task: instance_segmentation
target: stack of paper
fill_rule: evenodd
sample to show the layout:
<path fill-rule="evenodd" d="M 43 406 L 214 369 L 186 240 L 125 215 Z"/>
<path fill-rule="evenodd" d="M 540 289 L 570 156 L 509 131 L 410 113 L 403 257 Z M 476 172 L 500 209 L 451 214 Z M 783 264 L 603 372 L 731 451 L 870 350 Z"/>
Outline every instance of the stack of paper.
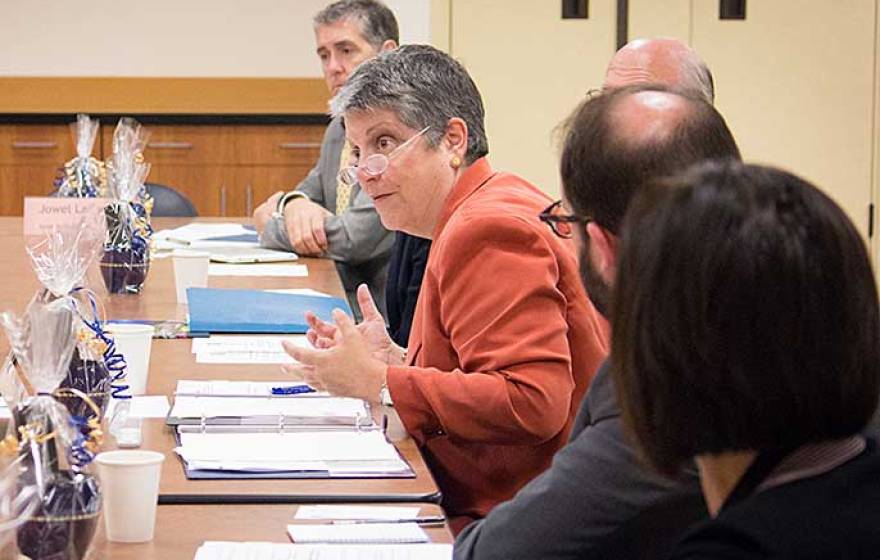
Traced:
<path fill-rule="evenodd" d="M 198 424 L 203 417 L 208 424 L 267 425 L 315 425 L 330 424 L 356 426 L 372 423 L 368 410 L 364 402 L 358 399 L 337 398 L 333 397 L 303 399 L 268 397 L 261 398 L 209 397 L 177 397 L 169 418 L 169 424 Z"/>
<path fill-rule="evenodd" d="M 209 248 L 219 246 L 229 246 L 233 244 L 258 246 L 258 238 L 254 229 L 238 223 L 211 223 L 195 222 L 170 230 L 162 230 L 154 233 L 152 238 L 154 242 L 158 244 L 159 249 L 171 249 L 183 246 L 193 248 Z"/>
<path fill-rule="evenodd" d="M 288 532 L 292 540 L 296 543 L 310 544 L 315 543 L 351 544 L 387 543 L 396 544 L 419 543 L 429 543 L 428 535 L 414 522 L 409 523 L 342 524 L 304 524 L 287 526 Z"/>
<path fill-rule="evenodd" d="M 421 506 L 384 506 L 362 505 L 302 505 L 297 508 L 295 519 L 322 520 L 356 520 L 360 521 L 371 520 L 398 521 L 404 519 L 413 519 L 418 516 Z"/>
<path fill-rule="evenodd" d="M 301 388 L 301 390 L 290 391 L 286 397 L 293 396 L 297 398 L 320 397 L 328 397 L 329 393 L 310 390 L 310 388 L 306 383 L 300 382 L 284 383 L 272 382 L 235 381 L 219 380 L 199 381 L 189 380 L 178 380 L 175 392 L 177 396 L 213 396 L 242 397 L 246 396 L 257 397 L 267 397 L 273 394 L 272 389 L 282 386 L 289 388 Z"/>
<path fill-rule="evenodd" d="M 193 338 L 191 349 L 196 356 L 196 363 L 231 364 L 277 364 L 294 363 L 293 359 L 283 350 L 282 341 L 286 341 L 303 348 L 311 347 L 304 335 L 276 336 L 247 336 L 213 335 L 206 338 Z"/>
<path fill-rule="evenodd" d="M 388 545 L 305 545 L 257 542 L 233 542 L 207 541 L 197 550 L 194 560 L 452 560 L 452 545 L 446 544 Z"/>
<path fill-rule="evenodd" d="M 223 432 L 189 433 L 181 430 L 179 434 L 180 446 L 175 450 L 185 462 L 189 470 L 241 471 L 254 473 L 267 472 L 318 472 L 328 476 L 359 477 L 404 476 L 413 472 L 380 431 L 353 431 L 258 433 Z"/>

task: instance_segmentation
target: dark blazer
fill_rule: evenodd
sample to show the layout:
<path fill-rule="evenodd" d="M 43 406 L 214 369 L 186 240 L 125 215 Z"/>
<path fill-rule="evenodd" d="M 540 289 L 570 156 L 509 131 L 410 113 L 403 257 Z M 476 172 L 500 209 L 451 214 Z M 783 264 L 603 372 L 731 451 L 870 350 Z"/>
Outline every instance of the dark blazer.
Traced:
<path fill-rule="evenodd" d="M 664 479 L 645 468 L 625 437 L 609 366 L 607 360 L 599 369 L 583 401 L 568 444 L 557 453 L 550 468 L 521 489 L 513 499 L 499 505 L 485 518 L 466 527 L 455 541 L 454 558 L 458 560 L 513 559 L 613 559 L 617 560 L 662 558 L 691 524 L 708 516 L 701 494 L 697 474 L 691 470 L 680 484 Z"/>
<path fill-rule="evenodd" d="M 402 232 L 397 232 L 395 238 L 388 267 L 388 274 L 386 286 L 386 302 L 389 333 L 395 343 L 403 347 L 407 347 L 413 317 L 431 245 L 431 240 L 413 236 Z"/>
<path fill-rule="evenodd" d="M 880 462 L 876 442 L 868 438 L 865 452 L 827 472 L 764 489 L 730 505 L 726 503 L 717 516 L 695 527 L 676 548 L 671 558 L 693 560 L 709 558 L 731 560 L 845 559 L 849 560 L 876 559 L 880 550 L 880 484 Z"/>

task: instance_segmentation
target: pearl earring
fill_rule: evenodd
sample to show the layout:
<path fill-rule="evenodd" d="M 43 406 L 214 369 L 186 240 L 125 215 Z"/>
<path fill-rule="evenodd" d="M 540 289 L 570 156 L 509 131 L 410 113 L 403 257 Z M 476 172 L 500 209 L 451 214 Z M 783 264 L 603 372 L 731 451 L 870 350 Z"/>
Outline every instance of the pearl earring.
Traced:
<path fill-rule="evenodd" d="M 453 169 L 457 169 L 461 166 L 462 162 L 460 158 L 457 156 L 453 156 L 453 157 L 450 161 L 450 165 Z"/>

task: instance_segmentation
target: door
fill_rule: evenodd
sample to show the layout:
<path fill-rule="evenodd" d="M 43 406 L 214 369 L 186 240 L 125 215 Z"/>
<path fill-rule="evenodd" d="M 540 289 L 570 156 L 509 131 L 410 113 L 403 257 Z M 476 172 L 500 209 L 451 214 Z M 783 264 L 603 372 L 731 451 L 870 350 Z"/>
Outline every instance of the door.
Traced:
<path fill-rule="evenodd" d="M 841 3 L 822 0 L 752 0 L 747 3 L 746 20 L 719 20 L 719 2 L 692 1 L 692 46 L 704 57 L 715 77 L 718 108 L 727 120 L 747 161 L 779 166 L 806 178 L 827 192 L 843 207 L 862 233 L 867 237 L 872 186 L 876 0 L 847 0 Z"/>
<path fill-rule="evenodd" d="M 588 90 L 601 85 L 607 63 L 615 49 L 616 0 L 590 0 L 588 19 L 562 19 L 561 2 L 541 0 L 450 0 L 450 53 L 464 64 L 480 90 L 486 110 L 486 123 L 491 163 L 496 169 L 519 174 L 554 196 L 558 196 L 558 127 L 582 99 Z"/>

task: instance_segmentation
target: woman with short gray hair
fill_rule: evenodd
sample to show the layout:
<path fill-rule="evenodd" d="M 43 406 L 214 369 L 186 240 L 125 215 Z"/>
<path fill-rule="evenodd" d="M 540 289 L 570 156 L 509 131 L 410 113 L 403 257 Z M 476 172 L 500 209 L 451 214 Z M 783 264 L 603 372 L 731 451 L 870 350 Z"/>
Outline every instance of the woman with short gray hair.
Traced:
<path fill-rule="evenodd" d="M 336 326 L 311 318 L 310 339 L 317 349 L 286 348 L 300 364 L 285 369 L 334 394 L 365 399 L 393 407 L 407 431 L 419 444 L 443 493 L 443 502 L 456 533 L 469 521 L 483 516 L 496 504 L 511 497 L 525 483 L 548 467 L 554 452 L 565 443 L 578 406 L 592 376 L 605 354 L 606 327 L 582 294 L 574 248 L 537 219 L 552 200 L 519 176 L 493 171 L 488 162 L 482 97 L 461 64 L 430 46 L 411 45 L 383 55 L 361 65 L 332 102 L 334 113 L 344 117 L 353 160 L 341 172 L 343 180 L 357 181 L 373 199 L 384 226 L 433 240 L 407 350 L 392 344 L 365 288 L 357 295 L 366 320 L 356 327 L 346 315 L 335 314 Z"/>

